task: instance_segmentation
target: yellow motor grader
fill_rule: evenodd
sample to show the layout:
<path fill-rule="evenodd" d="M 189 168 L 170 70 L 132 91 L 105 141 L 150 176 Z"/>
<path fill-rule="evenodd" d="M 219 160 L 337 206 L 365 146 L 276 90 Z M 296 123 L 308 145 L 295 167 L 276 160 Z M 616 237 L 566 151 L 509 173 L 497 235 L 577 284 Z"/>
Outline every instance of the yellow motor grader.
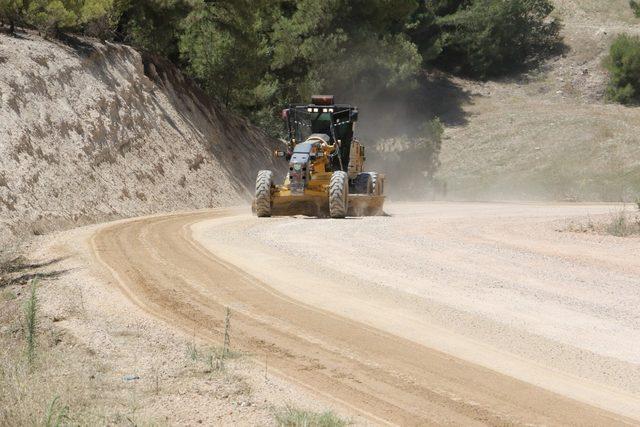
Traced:
<path fill-rule="evenodd" d="M 288 163 L 288 169 L 283 185 L 275 185 L 273 171 L 262 170 L 258 173 L 253 208 L 258 217 L 268 217 L 274 215 L 305 215 L 322 217 L 343 218 L 347 216 L 365 216 L 382 214 L 384 201 L 384 176 L 375 172 L 364 172 L 365 149 L 354 136 L 355 125 L 358 118 L 358 109 L 350 105 L 335 104 L 333 95 L 317 95 L 312 97 L 312 103 L 308 105 L 291 105 L 282 112 L 289 135 L 285 151 L 276 151 L 276 156 L 285 158 Z"/>

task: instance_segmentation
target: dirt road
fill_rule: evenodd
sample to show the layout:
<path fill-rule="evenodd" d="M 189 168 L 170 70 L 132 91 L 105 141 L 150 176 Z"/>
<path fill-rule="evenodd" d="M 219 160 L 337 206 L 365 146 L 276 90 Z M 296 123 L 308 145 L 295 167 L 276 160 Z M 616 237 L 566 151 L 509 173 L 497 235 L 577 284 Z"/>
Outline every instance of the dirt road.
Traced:
<path fill-rule="evenodd" d="M 505 425 L 509 424 L 588 425 L 634 424 L 640 422 L 640 289 L 637 285 L 640 274 L 640 240 L 556 232 L 571 216 L 607 214 L 618 207 L 606 206 L 487 204 L 420 204 L 390 206 L 391 217 L 338 220 L 295 218 L 254 219 L 243 210 L 217 210 L 138 219 L 106 226 L 91 237 L 95 259 L 113 274 L 115 284 L 135 304 L 173 327 L 220 342 L 225 306 L 232 308 L 232 341 L 284 377 L 377 423 L 406 424 Z"/>

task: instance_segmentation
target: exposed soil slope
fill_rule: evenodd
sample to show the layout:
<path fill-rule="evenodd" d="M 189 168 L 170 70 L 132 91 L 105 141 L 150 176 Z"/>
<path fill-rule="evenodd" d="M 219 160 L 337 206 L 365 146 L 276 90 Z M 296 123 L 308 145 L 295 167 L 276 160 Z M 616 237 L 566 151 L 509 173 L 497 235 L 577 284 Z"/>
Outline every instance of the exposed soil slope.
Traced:
<path fill-rule="evenodd" d="M 31 233 L 39 234 L 57 228 L 155 212 L 236 204 L 245 200 L 257 170 L 270 164 L 270 152 L 274 142 L 244 120 L 225 111 L 205 96 L 167 62 L 142 56 L 130 47 L 88 40 L 46 41 L 31 33 L 15 38 L 0 34 L 0 242 L 7 242 L 10 238 Z"/>
<path fill-rule="evenodd" d="M 604 98 L 607 78 L 602 62 L 614 37 L 623 32 L 637 34 L 640 30 L 640 20 L 634 17 L 626 0 L 597 1 L 593 0 L 555 0 L 557 12 L 564 24 L 562 34 L 568 51 L 523 76 L 482 83 L 453 78 L 453 86 L 444 88 L 445 94 L 457 94 L 455 100 L 463 99 L 464 116 L 448 117 L 445 110 L 443 117 L 448 124 L 441 154 L 442 168 L 438 177 L 447 182 L 450 196 L 478 199 L 491 198 L 585 200 L 633 200 L 640 189 L 640 144 L 637 137 L 640 131 L 640 109 L 607 103 Z M 448 96 L 439 98 L 446 104 Z"/>

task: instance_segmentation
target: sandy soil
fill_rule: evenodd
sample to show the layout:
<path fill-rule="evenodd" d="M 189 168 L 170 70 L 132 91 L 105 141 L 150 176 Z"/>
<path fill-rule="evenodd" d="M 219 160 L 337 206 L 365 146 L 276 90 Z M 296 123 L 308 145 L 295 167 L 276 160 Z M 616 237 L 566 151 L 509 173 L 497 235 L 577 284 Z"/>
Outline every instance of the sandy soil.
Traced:
<path fill-rule="evenodd" d="M 216 367 L 222 341 L 210 337 L 222 329 L 219 323 L 202 324 L 186 329 L 173 327 L 176 323 L 165 317 L 155 317 L 138 308 L 116 284 L 109 271 L 93 259 L 91 237 L 106 227 L 126 227 L 127 221 L 85 227 L 36 238 L 28 249 L 32 260 L 44 261 L 45 267 L 24 271 L 29 274 L 38 273 L 41 278 L 38 291 L 38 320 L 37 369 L 26 376 L 23 358 L 23 312 L 28 289 L 20 283 L 10 285 L 0 284 L 0 371 L 8 376 L 0 379 L 0 392 L 16 394 L 12 397 L 0 396 L 0 425 L 42 425 L 54 400 L 69 411 L 68 423 L 75 425 L 276 425 L 276 414 L 281 414 L 286 406 L 315 413 L 330 410 L 348 413 L 343 407 L 319 399 L 302 385 L 293 384 L 273 371 L 271 359 L 261 353 L 249 354 L 241 349 L 236 339 L 234 312 L 231 319 L 231 354 L 224 362 L 224 368 Z M 355 414 L 345 417 L 358 425 L 367 421 Z"/>
<path fill-rule="evenodd" d="M 454 204 L 391 205 L 391 216 L 338 221 L 301 218 L 254 219 L 243 210 L 214 210 L 137 219 L 101 226 L 90 240 L 96 269 L 102 270 L 115 290 L 148 315 L 204 341 L 220 342 L 225 307 L 232 307 L 234 342 L 258 360 L 266 359 L 272 372 L 346 413 L 375 423 L 472 425 L 477 424 L 614 425 L 640 421 L 640 327 L 636 311 L 640 298 L 638 286 L 640 240 L 557 232 L 575 217 L 606 215 L 620 207 L 604 205 Z"/>

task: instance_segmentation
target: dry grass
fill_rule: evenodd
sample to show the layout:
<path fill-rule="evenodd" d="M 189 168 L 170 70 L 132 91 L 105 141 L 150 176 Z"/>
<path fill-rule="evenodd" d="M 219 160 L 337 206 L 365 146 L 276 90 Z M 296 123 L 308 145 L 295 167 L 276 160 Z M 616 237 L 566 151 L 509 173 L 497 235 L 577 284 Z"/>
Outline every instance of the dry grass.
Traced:
<path fill-rule="evenodd" d="M 229 307 L 225 308 L 225 319 L 223 337 L 223 343 L 222 347 L 211 347 L 198 348 L 197 344 L 193 340 L 187 344 L 186 355 L 191 362 L 199 362 L 204 363 L 207 368 L 207 372 L 217 372 L 224 371 L 226 360 L 237 359 L 245 355 L 241 352 L 232 350 L 231 345 L 231 311 Z"/>
<path fill-rule="evenodd" d="M 276 423 L 280 426 L 285 427 L 342 427 L 347 425 L 350 423 L 330 411 L 320 413 L 309 411 L 299 409 L 291 406 L 287 406 L 275 414 Z"/>
<path fill-rule="evenodd" d="M 105 330 L 99 321 L 100 334 L 107 333 L 113 349 L 102 347 L 104 341 L 85 340 L 86 334 L 79 325 L 96 321 L 93 317 L 101 315 L 87 305 L 75 282 L 67 282 L 66 277 L 50 279 L 46 272 L 60 267 L 53 262 L 35 263 L 23 258 L 14 259 L 1 268 L 11 276 L 0 288 L 0 426 L 117 425 L 142 425 L 189 424 L 220 425 L 245 424 L 252 419 L 257 424 L 340 426 L 346 424 L 330 413 L 316 414 L 292 409 L 279 412 L 277 422 L 273 410 L 283 399 L 267 380 L 252 378 L 246 370 L 251 363 L 234 346 L 232 313 L 228 311 L 219 347 L 180 340 L 163 340 L 160 347 L 150 341 L 151 335 L 117 324 Z M 38 284 L 13 278 L 30 277 L 37 274 L 42 276 Z M 189 408 L 201 409 L 200 403 L 206 405 L 206 411 L 193 411 Z M 181 354 L 181 349 L 186 347 L 187 352 Z M 132 359 L 131 353 L 140 353 Z"/>
<path fill-rule="evenodd" d="M 63 356 L 50 347 L 44 329 L 38 326 L 40 319 L 37 302 L 37 286 L 33 282 L 24 302 L 15 297 L 2 303 L 3 316 L 0 320 L 6 327 L 0 337 L 0 414 L 0 425 L 23 426 L 43 425 L 47 426 L 70 425 L 83 425 L 98 421 L 86 409 L 86 387 L 78 373 L 70 372 Z M 20 306 L 24 307 L 24 314 L 20 317 Z"/>
<path fill-rule="evenodd" d="M 0 426 L 35 426 L 134 424 L 148 424 L 147 420 L 138 418 L 130 406 L 115 407 L 105 399 L 106 391 L 112 388 L 104 381 L 97 381 L 91 372 L 100 372 L 102 368 L 89 350 L 82 347 L 56 325 L 55 321 L 43 315 L 40 295 L 42 287 L 52 284 L 45 279 L 32 278 L 38 275 L 42 266 L 50 266 L 54 263 L 31 263 L 23 258 L 17 258 L 0 264 L 0 276 L 4 277 L 0 302 Z"/>
<path fill-rule="evenodd" d="M 599 220 L 595 220 L 588 216 L 585 220 L 571 220 L 563 229 L 557 230 L 564 232 L 582 233 L 608 235 L 619 237 L 623 237 L 640 236 L 640 207 L 638 212 L 630 212 L 624 209 L 611 214 L 605 219 Z"/>
<path fill-rule="evenodd" d="M 613 215 L 610 222 L 606 225 L 605 229 L 608 234 L 619 237 L 625 237 L 635 235 L 640 235 L 640 215 L 634 214 L 630 214 L 626 211 L 621 211 Z"/>

